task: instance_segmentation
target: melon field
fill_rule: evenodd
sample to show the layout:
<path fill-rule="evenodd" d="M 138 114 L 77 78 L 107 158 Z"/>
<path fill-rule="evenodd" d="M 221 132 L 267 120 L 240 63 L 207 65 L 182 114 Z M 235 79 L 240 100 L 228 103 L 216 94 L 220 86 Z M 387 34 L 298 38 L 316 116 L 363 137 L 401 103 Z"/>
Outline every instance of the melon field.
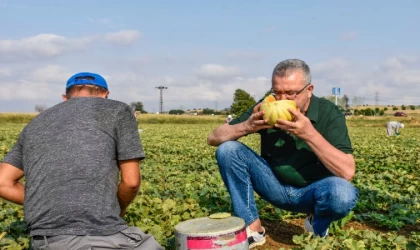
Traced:
<path fill-rule="evenodd" d="M 312 238 L 303 229 L 303 221 L 305 214 L 287 212 L 274 207 L 257 197 L 257 202 L 263 224 L 266 228 L 268 236 L 267 244 L 256 249 L 420 249 L 420 143 L 419 122 L 414 118 L 403 118 L 406 125 L 400 136 L 390 137 L 386 136 L 385 126 L 386 118 L 381 120 L 353 117 L 348 120 L 349 132 L 353 145 L 357 168 L 356 174 L 352 182 L 359 189 L 359 200 L 355 209 L 349 216 L 331 225 L 329 235 L 326 239 Z M 154 115 L 139 117 L 140 134 L 147 158 L 141 165 L 143 178 L 140 192 L 129 208 L 125 218 L 128 223 L 154 235 L 166 249 L 174 249 L 174 228 L 179 222 L 219 212 L 231 212 L 231 204 L 229 195 L 221 179 L 215 159 L 215 148 L 207 145 L 206 138 L 215 127 L 223 123 L 223 117 L 189 117 Z M 30 242 L 27 228 L 23 220 L 23 211 L 22 207 L 0 199 L 0 249 L 30 249 Z M 0 161 L 14 144 L 21 130 L 32 117 L 13 117 L 0 115 Z M 259 152 L 259 135 L 250 135 L 240 140 Z"/>

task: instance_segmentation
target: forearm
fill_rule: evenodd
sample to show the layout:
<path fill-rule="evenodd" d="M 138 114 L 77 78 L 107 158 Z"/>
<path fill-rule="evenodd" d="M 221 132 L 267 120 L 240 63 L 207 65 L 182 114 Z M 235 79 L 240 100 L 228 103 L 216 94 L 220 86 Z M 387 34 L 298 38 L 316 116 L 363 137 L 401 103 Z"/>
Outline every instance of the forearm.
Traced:
<path fill-rule="evenodd" d="M 18 182 L 15 182 L 15 183 L 7 185 L 0 185 L 0 197 L 17 204 L 22 205 L 23 205 L 24 201 L 24 185 Z"/>
<path fill-rule="evenodd" d="M 208 137 L 207 141 L 209 145 L 214 146 L 218 146 L 222 143 L 226 141 L 239 139 L 239 138 L 248 134 L 253 133 L 245 124 L 245 122 L 233 125 L 222 125 L 215 129 Z"/>
<path fill-rule="evenodd" d="M 333 146 L 318 132 L 314 130 L 313 136 L 309 137 L 306 142 L 324 165 L 331 172 L 336 176 L 343 178 L 349 181 L 352 179 L 355 173 L 355 162 L 353 157 L 351 154 L 347 154 L 341 151 Z"/>
<path fill-rule="evenodd" d="M 121 211 L 121 215 L 122 217 L 125 213 L 126 208 L 128 207 L 130 203 L 134 200 L 138 192 L 139 188 L 139 186 L 134 187 L 126 184 L 125 182 L 121 181 L 119 184 L 118 188 L 118 192 L 117 195 Z"/>

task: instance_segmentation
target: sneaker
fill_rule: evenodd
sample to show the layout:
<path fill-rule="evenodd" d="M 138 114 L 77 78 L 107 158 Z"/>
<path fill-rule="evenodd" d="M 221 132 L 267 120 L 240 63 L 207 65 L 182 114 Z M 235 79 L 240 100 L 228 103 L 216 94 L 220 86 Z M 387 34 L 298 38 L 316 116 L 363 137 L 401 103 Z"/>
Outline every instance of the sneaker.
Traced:
<path fill-rule="evenodd" d="M 256 246 L 260 246 L 266 243 L 266 235 L 264 227 L 263 228 L 263 232 L 259 232 L 253 231 L 248 227 L 246 229 L 247 233 L 249 248 L 250 249 L 256 247 Z"/>
<path fill-rule="evenodd" d="M 314 233 L 314 229 L 313 228 L 312 223 L 314 216 L 313 214 L 309 214 L 311 215 L 307 216 L 304 222 L 304 227 L 306 232 L 310 232 Z M 329 229 L 327 229 L 325 234 L 326 235 L 320 238 L 326 238 L 326 237 L 328 234 Z"/>

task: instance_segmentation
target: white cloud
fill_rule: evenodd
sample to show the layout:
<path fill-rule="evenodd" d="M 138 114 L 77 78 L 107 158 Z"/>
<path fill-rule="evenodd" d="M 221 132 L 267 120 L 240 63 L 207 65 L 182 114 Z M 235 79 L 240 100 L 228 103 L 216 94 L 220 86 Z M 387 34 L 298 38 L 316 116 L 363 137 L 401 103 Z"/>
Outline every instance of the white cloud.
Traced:
<path fill-rule="evenodd" d="M 0 55 L 1 53 L 0 61 L 18 61 L 28 59 L 38 59 L 52 58 L 68 52 L 81 50 L 85 48 L 88 43 L 92 41 L 92 38 L 86 37 L 78 39 L 71 39 L 54 34 L 40 34 L 35 36 L 30 37 L 19 40 L 0 40 Z"/>
<path fill-rule="evenodd" d="M 48 65 L 44 67 L 36 69 L 28 74 L 28 81 L 29 79 L 36 82 L 45 82 L 54 84 L 58 84 L 64 88 L 67 80 L 70 76 L 74 74 L 70 72 L 65 68 L 61 66 L 57 65 Z"/>
<path fill-rule="evenodd" d="M 0 68 L 0 76 L 3 77 L 7 77 L 11 75 L 12 73 L 12 69 L 8 68 Z"/>
<path fill-rule="evenodd" d="M 113 44 L 118 45 L 124 46 L 131 45 L 141 38 L 142 34 L 139 31 L 135 30 L 122 30 L 122 31 L 111 33 L 106 34 L 105 36 L 105 40 Z"/>
<path fill-rule="evenodd" d="M 409 102 L 420 103 L 420 99 L 417 94 L 420 93 L 420 71 L 419 58 L 413 57 L 399 56 L 401 57 L 390 57 L 381 62 L 374 64 L 363 64 L 359 62 L 354 62 L 339 58 L 335 58 L 316 64 L 312 67 L 313 81 L 315 88 L 315 94 L 319 96 L 324 96 L 331 95 L 332 87 L 341 87 L 341 95 L 345 94 L 351 98 L 356 96 L 365 98 L 365 103 L 371 104 L 375 104 L 376 100 L 375 94 L 378 93 L 379 104 L 394 104 L 398 105 L 403 104 L 413 104 Z"/>
<path fill-rule="evenodd" d="M 48 65 L 43 67 L 32 69 L 23 69 L 7 70 L 7 75 L 0 79 L 0 100 L 43 100 L 54 99 L 62 93 L 64 93 L 66 81 L 71 75 L 66 68 L 56 65 Z M 0 76 L 2 71 L 0 70 Z"/>
<path fill-rule="evenodd" d="M 419 60 L 418 58 L 411 56 L 396 56 L 388 58 L 378 67 L 385 71 L 390 70 L 398 70 L 410 65 L 417 63 Z"/>
<path fill-rule="evenodd" d="M 4 82 L 0 82 L 0 87 L 2 91 L 0 91 L 0 100 L 43 100 L 51 98 L 54 95 L 60 95 L 60 92 L 53 92 L 49 84 L 45 82 L 38 82 L 23 80 L 18 80 L 20 81 L 8 82 L 9 81 Z"/>
<path fill-rule="evenodd" d="M 233 66 L 225 66 L 218 64 L 206 64 L 201 66 L 197 71 L 196 69 L 196 74 L 199 78 L 212 79 L 227 78 L 231 78 L 237 76 L 241 74 L 241 70 L 237 67 Z"/>
<path fill-rule="evenodd" d="M 158 111 L 159 105 L 159 91 L 156 87 L 162 85 L 168 87 L 163 92 L 165 110 L 184 108 L 223 108 L 231 106 L 235 89 L 243 89 L 256 99 L 260 99 L 271 87 L 270 76 L 260 76 L 242 64 L 235 66 L 229 66 L 217 64 L 206 64 L 196 69 L 175 71 L 177 74 L 166 71 L 138 71 L 135 67 L 129 68 L 122 62 L 126 59 L 117 57 L 112 63 L 102 64 L 95 68 L 107 79 L 111 93 L 110 98 L 129 103 L 133 101 L 139 101 L 143 102 L 147 111 Z M 351 99 L 356 96 L 365 98 L 365 103 L 375 104 L 375 92 L 379 92 L 380 103 L 402 105 L 419 104 L 420 82 L 420 57 L 393 56 L 373 63 L 368 63 L 348 60 L 344 58 L 333 58 L 310 65 L 312 72 L 316 96 L 322 96 L 331 95 L 331 87 L 340 87 L 342 95 L 347 94 Z M 64 91 L 66 79 L 76 72 L 74 66 L 78 69 L 90 68 L 90 64 L 82 60 L 72 67 L 66 60 L 64 64 L 55 64 L 51 63 L 43 65 L 38 62 L 0 65 L 0 101 L 10 100 L 10 103 L 17 102 L 22 105 L 27 102 L 28 107 L 25 111 L 32 111 L 34 103 L 46 103 L 50 106 L 60 101 L 59 97 Z M 151 57 L 150 63 L 146 61 L 142 62 L 148 67 L 153 67 L 155 57 Z M 177 69 L 184 69 L 189 67 L 180 64 Z M 2 105 L 2 110 L 7 110 L 6 106 Z"/>

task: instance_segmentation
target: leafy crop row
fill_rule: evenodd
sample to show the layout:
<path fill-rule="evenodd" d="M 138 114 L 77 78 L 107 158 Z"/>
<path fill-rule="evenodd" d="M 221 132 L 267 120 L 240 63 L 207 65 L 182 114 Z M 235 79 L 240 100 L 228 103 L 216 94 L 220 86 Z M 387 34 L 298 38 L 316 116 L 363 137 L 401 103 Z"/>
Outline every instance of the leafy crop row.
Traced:
<path fill-rule="evenodd" d="M 420 247 L 420 196 L 418 192 L 420 185 L 419 165 L 420 161 L 420 136 L 414 128 L 405 128 L 399 137 L 387 137 L 383 127 L 360 127 L 350 127 L 350 134 L 355 150 L 354 154 L 357 164 L 357 172 L 353 182 L 359 190 L 359 201 L 353 214 L 341 221 L 335 223 L 331 228 L 332 235 L 326 239 L 311 239 L 308 234 L 294 236 L 295 249 L 415 249 L 416 245 Z M 138 226 L 143 230 L 153 234 L 161 244 L 169 249 L 173 248 L 174 230 L 175 225 L 182 221 L 224 211 L 231 212 L 230 197 L 220 177 L 214 155 L 216 149 L 206 144 L 206 137 L 216 125 L 212 124 L 139 124 L 142 129 L 141 135 L 147 157 L 141 167 L 143 176 L 142 187 L 137 198 L 130 206 L 125 219 L 129 224 Z M 0 249 L 29 249 L 29 240 L 26 227 L 22 220 L 22 207 L 0 200 Z M 293 213 L 277 209 L 257 197 L 257 203 L 262 218 L 272 220 L 286 220 L 304 218 L 303 214 Z M 0 160 L 10 150 L 23 126 L 18 123 L 0 127 Z M 382 232 L 363 230 L 342 230 L 348 220 L 354 220 L 380 228 Z M 259 139 L 256 134 L 240 139 L 247 145 L 259 152 Z"/>

